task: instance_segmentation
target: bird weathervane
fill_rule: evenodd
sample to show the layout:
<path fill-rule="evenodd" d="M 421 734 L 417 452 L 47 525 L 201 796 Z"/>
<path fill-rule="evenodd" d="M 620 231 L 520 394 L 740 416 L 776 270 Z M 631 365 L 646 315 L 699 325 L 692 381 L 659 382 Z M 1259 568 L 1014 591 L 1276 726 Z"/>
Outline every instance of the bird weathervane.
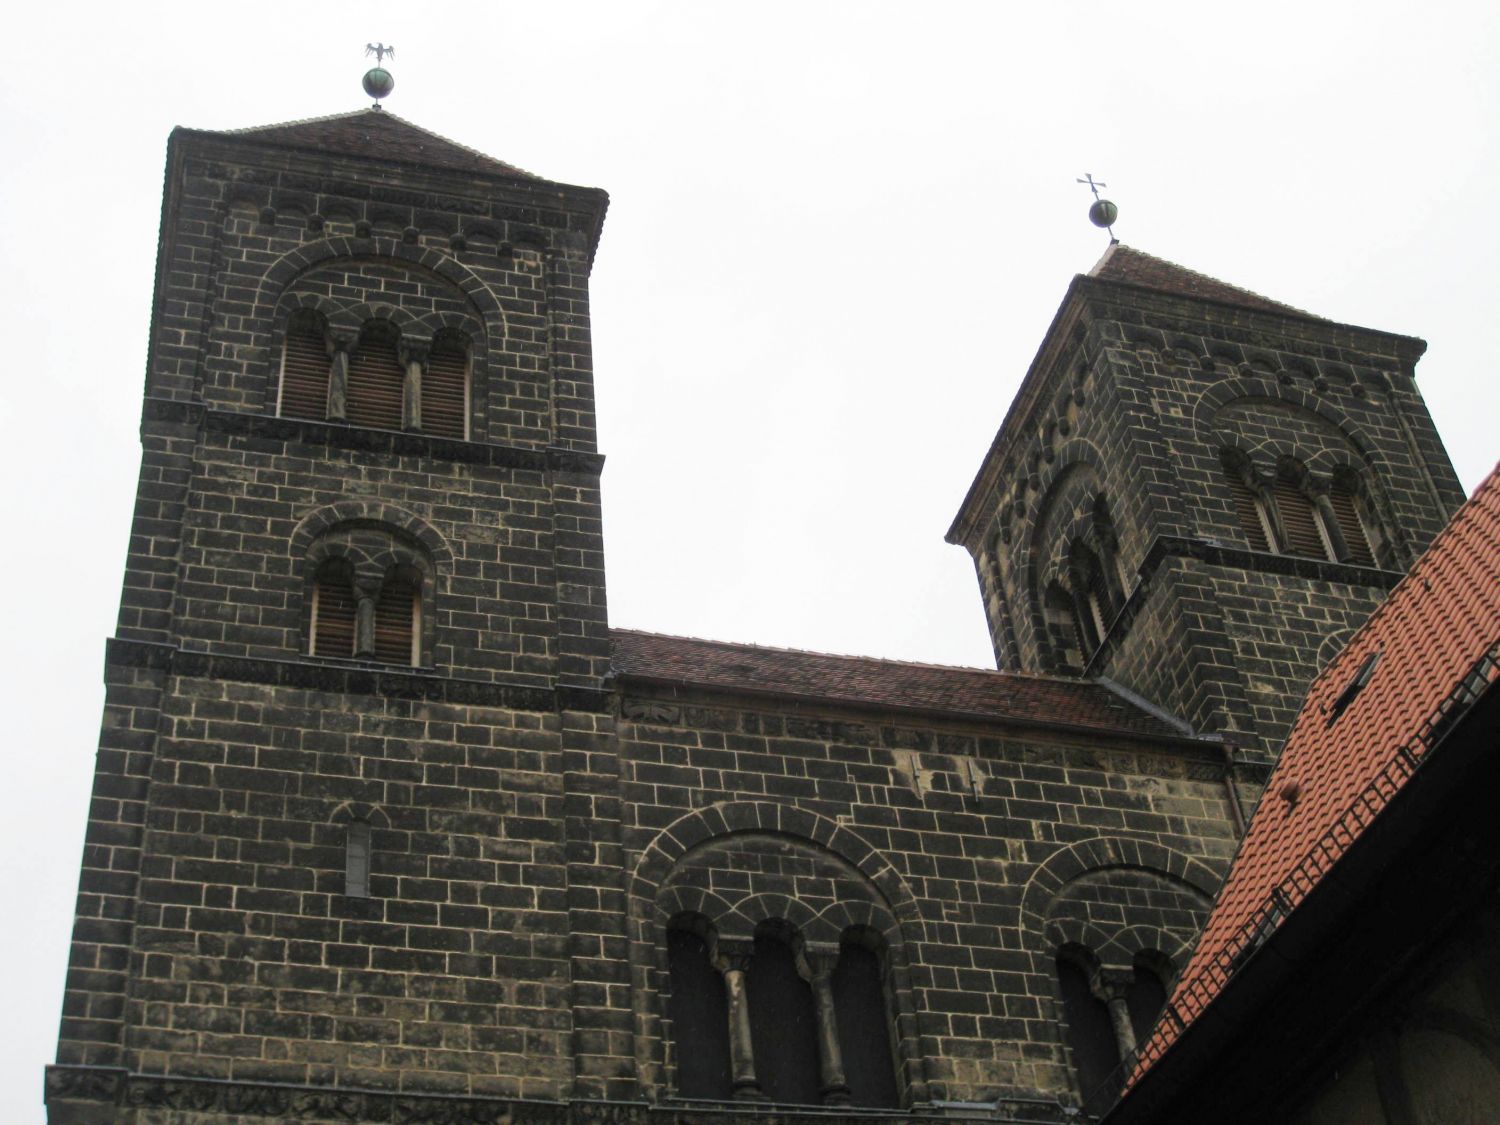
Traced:
<path fill-rule="evenodd" d="M 366 45 L 365 56 L 375 56 L 377 65 L 365 74 L 362 81 L 363 88 L 368 95 L 375 99 L 374 110 L 381 110 L 380 100 L 390 94 L 394 87 L 394 77 L 382 66 L 385 56 L 394 56 L 394 48 L 380 42 Z"/>
<path fill-rule="evenodd" d="M 1090 173 L 1086 172 L 1084 178 L 1078 178 L 1076 182 L 1088 185 L 1094 197 L 1094 203 L 1090 206 L 1088 214 L 1091 221 L 1095 226 L 1109 230 L 1111 245 L 1119 243 L 1112 230 L 1113 223 L 1118 219 L 1118 207 L 1111 201 L 1100 196 L 1099 189 L 1108 186 L 1104 183 L 1095 181 Z"/>

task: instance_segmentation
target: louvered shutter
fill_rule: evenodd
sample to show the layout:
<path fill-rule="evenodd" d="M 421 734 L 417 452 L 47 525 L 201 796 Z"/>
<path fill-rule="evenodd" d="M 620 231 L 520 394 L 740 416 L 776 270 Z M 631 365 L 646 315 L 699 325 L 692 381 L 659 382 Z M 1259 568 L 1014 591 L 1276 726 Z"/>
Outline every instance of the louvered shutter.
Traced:
<path fill-rule="evenodd" d="M 1347 561 L 1360 565 L 1374 566 L 1375 562 L 1373 552 L 1358 512 L 1356 496 L 1346 485 L 1336 481 L 1330 491 L 1329 497 L 1338 527 L 1349 552 Z"/>
<path fill-rule="evenodd" d="M 1231 478 L 1229 484 L 1238 522 L 1251 550 L 1270 551 L 1271 546 L 1259 500 L 1254 490 L 1241 480 Z"/>
<path fill-rule="evenodd" d="M 399 430 L 402 426 L 405 371 L 398 354 L 396 339 L 392 336 L 366 332 L 361 338 L 350 360 L 348 373 L 346 415 L 349 424 L 366 427 Z"/>
<path fill-rule="evenodd" d="M 467 354 L 457 342 L 440 337 L 432 348 L 422 382 L 421 407 L 422 431 L 436 435 L 464 439 L 467 435 Z"/>
<path fill-rule="evenodd" d="M 418 589 L 408 580 L 395 577 L 386 582 L 376 602 L 375 615 L 374 655 L 376 660 L 387 663 L 410 666 L 416 664 L 414 648 L 415 626 L 418 609 Z"/>
<path fill-rule="evenodd" d="M 352 657 L 354 650 L 357 603 L 350 585 L 344 576 L 335 572 L 321 574 L 315 585 L 314 596 L 312 638 L 312 651 L 315 656 Z"/>
<path fill-rule="evenodd" d="M 1331 555 L 1323 537 L 1313 503 L 1295 484 L 1278 480 L 1273 490 L 1277 511 L 1288 539 L 1284 547 L 1285 553 L 1319 559 L 1329 559 Z"/>
<path fill-rule="evenodd" d="M 322 329 L 315 325 L 289 327 L 285 340 L 279 411 L 283 417 L 323 420 L 327 415 L 327 401 L 331 361 L 325 346 Z"/>

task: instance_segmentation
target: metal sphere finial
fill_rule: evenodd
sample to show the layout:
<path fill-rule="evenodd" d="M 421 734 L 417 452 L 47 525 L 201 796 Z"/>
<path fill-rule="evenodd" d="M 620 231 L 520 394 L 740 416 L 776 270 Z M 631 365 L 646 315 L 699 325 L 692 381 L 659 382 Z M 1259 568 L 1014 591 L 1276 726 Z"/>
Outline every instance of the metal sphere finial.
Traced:
<path fill-rule="evenodd" d="M 367 44 L 366 55 L 375 55 L 378 64 L 363 76 L 362 85 L 365 93 L 375 99 L 374 109 L 380 110 L 380 100 L 390 94 L 394 87 L 394 77 L 382 66 L 385 55 L 394 56 L 394 48 L 381 43 Z"/>
<path fill-rule="evenodd" d="M 1118 207 L 1110 200 L 1101 198 L 1096 200 L 1090 207 L 1088 213 L 1090 221 L 1096 226 L 1102 228 L 1110 228 L 1118 217 Z"/>

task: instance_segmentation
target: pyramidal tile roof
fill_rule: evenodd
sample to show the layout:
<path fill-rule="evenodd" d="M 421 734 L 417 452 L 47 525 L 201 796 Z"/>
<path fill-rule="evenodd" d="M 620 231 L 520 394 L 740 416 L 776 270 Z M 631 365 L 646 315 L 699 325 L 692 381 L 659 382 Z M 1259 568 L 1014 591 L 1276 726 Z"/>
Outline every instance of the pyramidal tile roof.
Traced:
<path fill-rule="evenodd" d="M 1238 965 L 1287 918 L 1333 863 L 1352 846 L 1434 749 L 1454 713 L 1495 677 L 1500 637 L 1500 469 L 1496 468 L 1344 649 L 1314 680 L 1190 961 L 1172 995 L 1171 1008 L 1187 1029 L 1224 988 Z M 1182 1034 L 1169 1016 L 1162 1020 L 1140 1051 L 1138 1077 Z"/>
<path fill-rule="evenodd" d="M 1304 318 L 1323 319 L 1307 312 L 1202 274 L 1130 247 L 1117 243 L 1111 245 L 1087 276 L 1103 280 L 1122 282 L 1181 296 L 1194 297 L 1258 310 L 1293 314 Z"/>
<path fill-rule="evenodd" d="M 545 182 L 543 178 L 413 124 L 387 110 L 370 108 L 353 112 L 234 130 L 216 131 L 217 135 L 240 137 L 288 147 L 370 159 Z"/>
<path fill-rule="evenodd" d="M 859 657 L 612 629 L 613 669 L 622 677 L 701 688 L 792 696 L 837 704 L 942 712 L 982 719 L 1074 727 L 1125 735 L 1177 739 L 1187 737 L 1181 729 L 1099 682 Z"/>

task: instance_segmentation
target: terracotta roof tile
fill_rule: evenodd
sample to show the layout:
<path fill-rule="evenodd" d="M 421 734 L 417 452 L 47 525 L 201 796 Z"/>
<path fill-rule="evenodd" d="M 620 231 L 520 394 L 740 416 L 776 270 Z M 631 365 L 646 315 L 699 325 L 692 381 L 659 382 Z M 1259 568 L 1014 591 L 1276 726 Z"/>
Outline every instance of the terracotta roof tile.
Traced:
<path fill-rule="evenodd" d="M 1419 762 L 1435 741 L 1429 723 L 1461 685 L 1494 678 L 1495 670 L 1484 658 L 1500 645 L 1500 470 L 1496 468 L 1341 653 L 1314 680 L 1191 959 L 1174 992 L 1171 1006 L 1188 1027 L 1224 988 L 1243 949 L 1252 950 L 1282 922 L 1410 776 L 1400 759 L 1399 747 Z M 1150 1066 L 1179 1035 L 1171 1020 L 1165 1018 L 1141 1049 L 1141 1066 Z M 1349 688 L 1368 658 L 1379 654 L 1366 685 L 1350 698 Z M 1281 796 L 1288 785 L 1297 788 L 1294 802 Z"/>
<path fill-rule="evenodd" d="M 942 712 L 991 720 L 1062 725 L 1136 736 L 1181 739 L 1185 732 L 1102 684 L 1092 681 L 1015 674 L 982 669 L 932 665 L 723 642 L 612 629 L 614 669 L 621 677 L 682 684 L 700 688 L 775 694 L 835 703 Z"/>
<path fill-rule="evenodd" d="M 232 136 L 321 152 L 437 168 L 506 176 L 536 181 L 543 178 L 426 130 L 385 110 L 367 109 L 348 113 L 242 129 L 217 132 L 222 136 Z"/>
<path fill-rule="evenodd" d="M 1137 285 L 1176 295 L 1195 297 L 1252 309 L 1311 317 L 1309 313 L 1196 272 L 1171 262 L 1120 244 L 1113 244 L 1090 272 L 1091 277 Z"/>

